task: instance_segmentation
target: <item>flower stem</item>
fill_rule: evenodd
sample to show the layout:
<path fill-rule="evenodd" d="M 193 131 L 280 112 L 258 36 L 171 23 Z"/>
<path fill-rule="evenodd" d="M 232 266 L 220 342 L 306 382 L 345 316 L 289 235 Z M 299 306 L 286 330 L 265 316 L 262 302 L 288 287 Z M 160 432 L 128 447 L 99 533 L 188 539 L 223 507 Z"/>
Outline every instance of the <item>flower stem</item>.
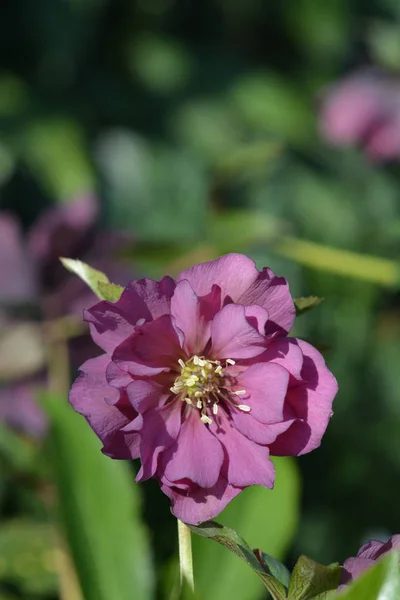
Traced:
<path fill-rule="evenodd" d="M 192 555 L 191 536 L 191 530 L 182 521 L 178 520 L 178 535 L 179 551 L 180 573 L 180 579 L 181 589 L 185 582 L 193 592 L 194 590 L 193 563 Z"/>

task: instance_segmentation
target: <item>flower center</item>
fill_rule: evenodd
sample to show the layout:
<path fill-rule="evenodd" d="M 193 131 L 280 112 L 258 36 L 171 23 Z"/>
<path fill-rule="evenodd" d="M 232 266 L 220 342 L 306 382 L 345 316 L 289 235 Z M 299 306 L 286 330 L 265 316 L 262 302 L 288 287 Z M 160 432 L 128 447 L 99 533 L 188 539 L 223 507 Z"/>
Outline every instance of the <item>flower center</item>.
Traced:
<path fill-rule="evenodd" d="M 245 412 L 250 412 L 251 408 L 244 404 L 236 404 L 231 395 L 232 394 L 239 396 L 246 394 L 246 390 L 240 390 L 232 391 L 232 386 L 231 377 L 226 373 L 226 369 L 230 366 L 235 365 L 235 361 L 231 359 L 224 360 L 225 366 L 218 360 L 211 360 L 201 356 L 195 355 L 185 362 L 181 359 L 178 361 L 181 368 L 181 373 L 175 380 L 174 385 L 169 389 L 175 394 L 188 404 L 199 409 L 201 421 L 206 424 L 211 424 L 212 420 L 207 413 L 211 410 L 213 415 L 218 415 L 218 405 L 220 400 L 224 400 L 233 406 Z"/>

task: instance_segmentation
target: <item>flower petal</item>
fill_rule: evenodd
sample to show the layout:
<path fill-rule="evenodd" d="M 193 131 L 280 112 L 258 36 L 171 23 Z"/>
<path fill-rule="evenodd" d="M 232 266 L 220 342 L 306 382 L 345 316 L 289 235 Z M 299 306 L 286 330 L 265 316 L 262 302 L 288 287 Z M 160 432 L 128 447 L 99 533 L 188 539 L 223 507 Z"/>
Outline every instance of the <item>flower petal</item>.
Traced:
<path fill-rule="evenodd" d="M 271 335 L 277 331 L 285 333 L 289 332 L 294 324 L 295 316 L 295 307 L 290 293 L 288 284 L 285 278 L 276 276 L 270 268 L 264 268 L 258 275 L 256 279 L 240 296 L 236 301 L 241 304 L 250 305 L 258 304 L 267 310 L 269 315 L 269 320 L 266 326 L 265 335 Z"/>
<path fill-rule="evenodd" d="M 201 338 L 200 305 L 199 299 L 193 290 L 190 284 L 186 279 L 177 284 L 174 294 L 171 300 L 171 313 L 175 319 L 176 325 L 183 333 L 185 337 L 184 348 L 189 356 L 200 353 L 199 344 L 199 338 Z M 203 342 L 202 348 L 205 346 Z"/>
<path fill-rule="evenodd" d="M 171 499 L 172 505 L 172 512 L 177 518 L 186 523 L 193 524 L 198 524 L 213 518 L 219 514 L 231 500 L 239 494 L 242 490 L 229 484 L 225 478 L 220 477 L 217 482 L 212 488 L 206 489 L 196 486 L 190 489 L 190 493 L 162 484 L 160 489 Z"/>
<path fill-rule="evenodd" d="M 136 477 L 136 481 L 143 481 L 153 476 L 156 472 L 159 455 L 173 444 L 179 434 L 181 427 L 181 412 L 180 407 L 173 403 L 153 410 L 149 410 L 140 416 L 141 420 L 141 425 L 138 429 L 140 436 L 140 456 L 142 465 L 140 470 Z"/>
<path fill-rule="evenodd" d="M 375 564 L 375 560 L 364 558 L 349 558 L 344 562 L 340 581 L 341 585 L 349 584 L 354 579 L 361 575 L 362 573 Z"/>
<path fill-rule="evenodd" d="M 135 380 L 129 384 L 126 390 L 127 395 L 130 402 L 134 408 L 138 413 L 142 414 L 148 410 L 155 408 L 165 403 L 165 402 L 171 394 L 162 393 L 166 390 L 162 386 L 152 381 L 140 380 Z"/>
<path fill-rule="evenodd" d="M 298 344 L 296 339 L 284 337 L 278 337 L 271 342 L 265 352 L 258 358 L 263 362 L 272 362 L 283 366 L 291 375 L 297 379 L 301 379 L 301 369 L 303 365 L 303 354 Z"/>
<path fill-rule="evenodd" d="M 221 359 L 225 358 L 240 359 L 250 358 L 262 353 L 265 348 L 265 339 L 248 322 L 245 315 L 245 307 L 233 304 L 228 304 L 219 311 L 214 318 L 211 324 L 212 350 L 213 356 Z"/>
<path fill-rule="evenodd" d="M 271 455 L 298 455 L 306 453 L 318 447 L 332 415 L 332 403 L 338 388 L 336 380 L 326 366 L 322 355 L 309 344 L 301 340 L 296 340 L 302 351 L 304 358 L 301 374 L 303 382 L 289 388 L 287 396 L 288 414 L 295 416 L 299 419 L 288 431 L 279 436 L 271 447 Z"/>
<path fill-rule="evenodd" d="M 178 282 L 185 279 L 189 281 L 193 289 L 198 296 L 204 296 L 210 292 L 214 284 L 218 285 L 221 289 L 222 293 L 222 299 L 228 296 L 234 301 L 244 293 L 257 278 L 259 273 L 253 260 L 244 255 L 238 254 L 228 254 L 215 260 L 196 265 L 180 274 L 177 279 Z"/>
<path fill-rule="evenodd" d="M 262 423 L 275 423 L 283 421 L 283 414 L 284 404 L 289 382 L 289 374 L 287 370 L 280 365 L 272 363 L 258 363 L 251 366 L 238 376 L 238 387 L 246 391 L 246 395 L 240 396 L 244 400 L 241 403 L 249 405 L 251 409 L 251 415 L 256 419 Z"/>
<path fill-rule="evenodd" d="M 148 278 L 134 281 L 130 284 L 130 290 L 133 290 L 144 303 L 147 307 L 153 319 L 156 319 L 162 315 L 170 313 L 170 302 L 176 286 L 175 282 L 171 277 L 167 276 L 158 282 Z"/>
<path fill-rule="evenodd" d="M 84 416 L 104 445 L 104 453 L 111 455 L 115 458 L 130 459 L 138 457 L 137 448 L 138 436 L 134 434 L 128 435 L 119 430 L 135 418 L 136 412 L 128 402 L 119 403 L 120 397 L 119 391 L 108 385 L 105 376 L 105 372 L 109 359 L 106 354 L 86 362 L 81 368 L 81 372 L 71 389 L 69 400 L 75 410 Z"/>
<path fill-rule="evenodd" d="M 90 324 L 91 335 L 95 343 L 107 353 L 112 354 L 115 348 L 134 332 L 137 322 L 142 319 L 151 320 L 151 315 L 146 305 L 135 292 L 127 287 L 118 301 L 114 303 L 106 301 L 101 301 L 90 308 L 84 311 L 84 320 Z"/>
<path fill-rule="evenodd" d="M 275 471 L 273 463 L 269 460 L 269 450 L 266 446 L 261 446 L 251 441 L 236 430 L 231 421 L 230 421 L 221 410 L 219 418 L 210 425 L 210 429 L 218 439 L 226 451 L 228 459 L 223 468 L 223 472 L 230 484 L 243 488 L 252 485 L 262 485 L 271 489 L 273 488 L 275 476 Z"/>
<path fill-rule="evenodd" d="M 121 343 L 114 351 L 112 358 L 119 368 L 137 376 L 151 376 L 171 368 L 177 368 L 179 358 L 185 357 L 180 346 L 183 342 L 183 334 L 176 328 L 170 315 L 164 315 L 153 321 L 135 328 L 135 332 Z"/>
<path fill-rule="evenodd" d="M 255 329 L 262 335 L 264 335 L 265 327 L 267 322 L 269 318 L 269 314 L 263 307 L 256 305 L 249 306 L 245 306 L 245 315 L 247 320 L 251 326 Z"/>
<path fill-rule="evenodd" d="M 279 423 L 267 424 L 262 423 L 256 419 L 249 413 L 245 413 L 239 410 L 231 410 L 231 417 L 236 428 L 239 432 L 250 440 L 262 445 L 270 445 L 276 440 L 278 436 L 289 429 L 289 427 L 293 424 L 294 420 L 287 420 Z"/>
<path fill-rule="evenodd" d="M 200 416 L 197 409 L 192 409 L 183 423 L 179 436 L 174 444 L 163 457 L 163 463 L 165 467 L 164 473 L 168 480 L 173 481 L 188 479 L 204 488 L 209 488 L 215 485 L 219 476 L 224 456 L 220 443 L 210 432 L 207 426 L 200 421 Z"/>

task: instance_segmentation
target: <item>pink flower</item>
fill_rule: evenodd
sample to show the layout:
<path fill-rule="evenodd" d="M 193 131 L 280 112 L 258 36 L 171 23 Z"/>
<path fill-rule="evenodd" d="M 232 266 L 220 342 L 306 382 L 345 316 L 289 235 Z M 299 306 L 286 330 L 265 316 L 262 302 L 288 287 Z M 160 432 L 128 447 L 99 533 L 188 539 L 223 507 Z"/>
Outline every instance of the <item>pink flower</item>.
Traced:
<path fill-rule="evenodd" d="M 138 482 L 155 476 L 171 500 L 174 514 L 184 522 L 195 523 L 214 517 L 245 487 L 258 484 L 272 489 L 275 475 L 270 455 L 300 455 L 318 447 L 332 413 L 332 402 L 337 390 L 337 384 L 318 351 L 304 341 L 286 337 L 295 320 L 295 309 L 285 278 L 276 277 L 268 267 L 259 272 L 251 259 L 239 254 L 230 254 L 182 272 L 176 281 L 167 276 L 159 282 L 145 279 L 128 284 L 118 303 L 100 302 L 85 312 L 85 318 L 90 324 L 93 339 L 105 351 L 104 355 L 85 362 L 69 396 L 74 409 L 84 415 L 103 443 L 103 452 L 114 458 L 141 458 L 141 468 L 137 476 Z"/>
<path fill-rule="evenodd" d="M 400 550 L 400 535 L 394 535 L 386 542 L 372 540 L 363 545 L 359 550 L 357 556 L 349 558 L 344 562 L 341 579 L 341 585 L 349 584 L 354 579 L 358 577 L 366 570 L 391 551 L 395 549 Z"/>
<path fill-rule="evenodd" d="M 331 144 L 344 146 L 361 145 L 371 160 L 379 162 L 395 159 L 400 160 L 400 81 L 393 78 L 377 70 L 371 69 L 354 73 L 333 86 L 327 93 L 323 102 L 321 111 L 320 128 L 323 135 Z"/>

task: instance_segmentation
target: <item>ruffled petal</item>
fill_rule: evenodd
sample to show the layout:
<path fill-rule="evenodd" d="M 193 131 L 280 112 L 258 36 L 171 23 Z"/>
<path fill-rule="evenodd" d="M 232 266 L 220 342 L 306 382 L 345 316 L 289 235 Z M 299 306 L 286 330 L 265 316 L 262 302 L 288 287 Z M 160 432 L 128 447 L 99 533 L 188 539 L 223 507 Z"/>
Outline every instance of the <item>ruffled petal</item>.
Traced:
<path fill-rule="evenodd" d="M 163 405 L 171 394 L 165 393 L 165 388 L 162 386 L 152 381 L 146 380 L 135 380 L 129 384 L 126 390 L 128 398 L 131 404 L 138 413 L 142 414 L 147 411 L 157 407 Z"/>
<path fill-rule="evenodd" d="M 285 278 L 275 276 L 271 269 L 265 267 L 258 275 L 254 282 L 236 299 L 237 303 L 248 305 L 258 304 L 267 310 L 269 315 L 269 320 L 265 329 L 265 334 L 270 335 L 276 332 L 284 333 L 288 333 L 293 326 L 295 318 L 295 307 L 290 293 L 288 284 Z"/>
<path fill-rule="evenodd" d="M 344 562 L 340 580 L 341 586 L 351 583 L 351 581 L 361 575 L 362 573 L 375 564 L 375 560 L 364 558 L 349 558 Z"/>
<path fill-rule="evenodd" d="M 196 409 L 192 409 L 183 423 L 179 436 L 175 443 L 163 457 L 164 472 L 167 479 L 173 482 L 184 479 L 188 479 L 203 488 L 209 488 L 215 485 L 218 479 L 224 457 L 223 451 L 219 442 L 210 432 L 207 426 L 200 421 L 200 415 Z"/>
<path fill-rule="evenodd" d="M 256 419 L 249 413 L 245 413 L 239 410 L 231 410 L 231 417 L 235 427 L 239 432 L 250 440 L 263 445 L 271 445 L 277 438 L 277 437 L 289 429 L 295 420 L 286 420 L 279 423 L 267 424 L 262 423 Z"/>
<path fill-rule="evenodd" d="M 81 373 L 73 385 L 70 393 L 69 400 L 75 410 L 84 416 L 104 445 L 103 452 L 116 458 L 123 459 L 138 458 L 138 436 L 134 434 L 126 434 L 120 430 L 136 417 L 136 412 L 130 404 L 124 400 L 116 389 L 108 385 L 105 376 L 106 367 L 110 359 L 105 354 L 86 362 L 81 368 Z"/>
<path fill-rule="evenodd" d="M 200 353 L 199 345 L 199 341 L 202 337 L 202 324 L 200 316 L 200 302 L 198 297 L 193 290 L 189 282 L 184 280 L 177 284 L 174 294 L 171 300 L 171 313 L 175 320 L 176 326 L 184 333 L 184 349 L 189 356 Z M 204 347 L 205 343 L 203 343 L 202 348 Z"/>
<path fill-rule="evenodd" d="M 289 388 L 286 400 L 288 413 L 298 419 L 286 433 L 282 434 L 271 447 L 271 455 L 300 455 L 311 451 L 318 447 L 332 415 L 332 403 L 338 388 L 336 380 L 326 366 L 322 355 L 309 344 L 301 340 L 296 340 L 302 352 L 304 360 L 301 372 L 302 383 Z"/>
<path fill-rule="evenodd" d="M 275 476 L 274 464 L 269 460 L 269 450 L 266 446 L 261 446 L 250 440 L 237 431 L 230 421 L 221 410 L 219 417 L 210 425 L 210 429 L 218 439 L 224 448 L 228 458 L 223 468 L 223 472 L 230 484 L 243 488 L 252 485 L 262 485 L 271 489 L 273 488 Z"/>
<path fill-rule="evenodd" d="M 136 481 L 143 481 L 153 476 L 156 472 L 159 455 L 173 444 L 179 434 L 181 427 L 181 412 L 180 407 L 173 403 L 166 406 L 145 412 L 143 415 L 139 415 L 137 432 L 138 431 L 140 435 L 140 456 L 142 465 L 140 470 L 136 477 Z"/>
<path fill-rule="evenodd" d="M 284 404 L 289 382 L 289 374 L 287 370 L 280 365 L 272 363 L 259 363 L 251 366 L 238 376 L 238 388 L 245 391 L 245 395 L 237 396 L 241 403 L 250 406 L 252 416 L 262 423 L 275 423 L 283 421 Z"/>
<path fill-rule="evenodd" d="M 182 490 L 163 484 L 161 486 L 162 491 L 169 497 L 172 503 L 172 512 L 177 518 L 186 523 L 193 524 L 198 524 L 213 518 L 219 514 L 233 498 L 237 496 L 242 490 L 240 488 L 230 485 L 224 477 L 220 477 L 215 485 L 209 489 L 205 489 L 197 486 L 190 489 L 190 492 Z"/>
<path fill-rule="evenodd" d="M 211 352 L 214 357 L 221 359 L 225 358 L 240 359 L 250 358 L 261 354 L 265 348 L 265 339 L 246 319 L 244 306 L 232 304 L 228 304 L 219 311 L 214 318 L 211 324 L 212 347 Z"/>
<path fill-rule="evenodd" d="M 181 347 L 184 339 L 183 334 L 176 328 L 170 315 L 163 315 L 154 321 L 135 328 L 135 332 L 121 343 L 114 351 L 112 358 L 119 368 L 133 375 L 140 376 L 151 376 L 172 368 L 178 368 L 178 360 L 185 357 Z"/>
<path fill-rule="evenodd" d="M 101 301 L 90 308 L 84 311 L 84 320 L 89 323 L 92 337 L 95 343 L 106 352 L 111 355 L 115 348 L 135 331 L 135 327 L 138 321 L 146 320 L 151 320 L 151 315 L 147 307 L 143 301 L 132 289 L 126 288 L 121 297 L 116 303 L 105 301 Z"/>
<path fill-rule="evenodd" d="M 303 364 L 303 354 L 298 344 L 296 339 L 284 337 L 278 337 L 269 344 L 267 349 L 259 358 L 260 362 L 270 362 L 278 364 L 282 366 L 296 379 L 301 379 L 301 371 Z"/>
<path fill-rule="evenodd" d="M 152 318 L 156 319 L 162 315 L 170 313 L 170 302 L 174 292 L 176 285 L 175 281 L 171 277 L 167 276 L 158 282 L 148 278 L 134 281 L 130 284 L 130 289 L 134 291 L 141 300 L 143 301 L 150 313 Z"/>
<path fill-rule="evenodd" d="M 228 254 L 215 260 L 199 264 L 183 272 L 178 276 L 177 281 L 188 280 L 197 295 L 202 296 L 209 294 L 214 284 L 218 285 L 221 288 L 223 300 L 228 295 L 234 302 L 250 287 L 257 278 L 259 273 L 253 260 L 241 254 Z"/>

